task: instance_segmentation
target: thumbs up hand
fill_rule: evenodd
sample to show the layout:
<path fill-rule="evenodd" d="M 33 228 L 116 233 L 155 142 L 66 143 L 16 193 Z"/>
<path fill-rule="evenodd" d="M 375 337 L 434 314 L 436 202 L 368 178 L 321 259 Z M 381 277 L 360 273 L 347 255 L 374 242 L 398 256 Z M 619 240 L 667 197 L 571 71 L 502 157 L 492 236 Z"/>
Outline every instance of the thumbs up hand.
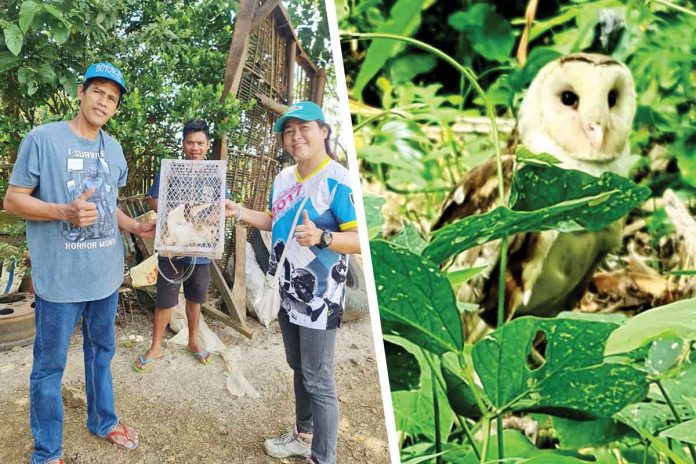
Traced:
<path fill-rule="evenodd" d="M 88 201 L 89 198 L 94 194 L 96 190 L 95 188 L 91 188 L 82 194 L 71 203 L 67 204 L 64 211 L 66 219 L 74 225 L 80 227 L 90 226 L 96 222 L 98 214 L 96 204 Z"/>
<path fill-rule="evenodd" d="M 300 245 L 307 247 L 318 245 L 320 242 L 322 230 L 318 228 L 315 225 L 309 218 L 307 211 L 306 210 L 302 212 L 302 222 L 295 227 L 295 238 Z"/>

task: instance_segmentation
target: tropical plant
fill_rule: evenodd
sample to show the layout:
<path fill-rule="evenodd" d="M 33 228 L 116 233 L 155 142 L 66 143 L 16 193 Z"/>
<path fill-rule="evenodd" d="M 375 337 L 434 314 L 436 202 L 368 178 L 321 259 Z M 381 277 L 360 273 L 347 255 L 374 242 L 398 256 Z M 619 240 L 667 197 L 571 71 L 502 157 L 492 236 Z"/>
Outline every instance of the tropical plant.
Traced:
<path fill-rule="evenodd" d="M 476 343 L 468 342 L 462 321 L 475 307 L 457 302 L 452 289 L 481 270 L 447 271 L 449 259 L 467 248 L 500 239 L 504 251 L 509 234 L 563 228 L 571 223 L 584 230 L 599 230 L 670 186 L 688 200 L 694 193 L 689 167 L 695 114 L 689 91 L 693 85 L 694 51 L 694 12 L 671 2 L 580 1 L 541 9 L 522 40 L 524 3 L 464 1 L 461 6 L 417 0 L 338 2 L 348 81 L 352 89 L 356 144 L 368 195 L 365 199 L 373 265 L 402 462 L 522 462 L 526 463 L 603 462 L 690 462 L 696 460 L 694 428 L 695 404 L 688 386 L 696 375 L 692 345 L 696 335 L 696 300 L 684 300 L 634 316 L 564 313 L 553 319 L 522 317 L 505 324 L 499 314 L 497 330 Z M 606 36 L 607 52 L 627 63 L 635 75 L 639 106 L 631 142 L 640 159 L 632 179 L 593 179 L 549 165 L 547 155 L 517 150 L 521 168 L 515 176 L 513 202 L 484 215 L 465 218 L 433 234 L 428 230 L 444 196 L 465 171 L 503 150 L 495 130 L 515 115 L 522 93 L 541 66 L 562 54 L 597 47 L 595 30 L 608 17 L 622 20 L 626 28 Z M 664 210 L 653 207 L 649 230 L 666 231 Z M 522 65 L 513 55 L 514 45 L 528 43 L 530 52 Z M 567 195 L 578 182 L 599 187 L 583 195 Z"/>

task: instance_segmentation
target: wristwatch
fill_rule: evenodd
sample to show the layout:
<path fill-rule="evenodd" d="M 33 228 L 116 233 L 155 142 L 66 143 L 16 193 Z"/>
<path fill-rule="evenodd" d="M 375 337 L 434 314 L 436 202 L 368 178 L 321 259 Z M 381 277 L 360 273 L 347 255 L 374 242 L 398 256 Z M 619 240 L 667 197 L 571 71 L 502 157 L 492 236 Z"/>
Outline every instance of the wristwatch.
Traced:
<path fill-rule="evenodd" d="M 325 229 L 322 229 L 322 233 L 320 238 L 320 242 L 318 245 L 319 248 L 325 248 L 329 247 L 332 242 L 333 238 L 333 236 L 331 232 Z"/>

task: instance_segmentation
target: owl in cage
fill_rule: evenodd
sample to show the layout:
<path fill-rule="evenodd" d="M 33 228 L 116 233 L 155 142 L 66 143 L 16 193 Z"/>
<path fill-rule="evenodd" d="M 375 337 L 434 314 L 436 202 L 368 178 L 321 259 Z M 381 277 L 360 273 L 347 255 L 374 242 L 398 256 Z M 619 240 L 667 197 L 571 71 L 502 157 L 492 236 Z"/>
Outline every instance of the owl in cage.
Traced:
<path fill-rule="evenodd" d="M 518 141 L 535 153 L 548 153 L 558 158 L 561 167 L 578 170 L 598 177 L 606 171 L 626 176 L 632 164 L 628 139 L 636 108 L 636 99 L 632 75 L 625 65 L 605 55 L 580 53 L 562 57 L 545 65 L 533 80 L 521 104 L 517 125 Z M 506 315 L 532 315 L 550 317 L 574 307 L 584 292 L 596 268 L 606 255 L 620 245 L 624 221 L 619 221 L 599 232 L 565 232 L 549 231 L 517 234 L 509 238 L 508 262 L 505 275 Z M 499 206 L 498 183 L 495 158 L 470 171 L 450 194 L 433 226 L 435 230 L 466 216 L 485 213 Z M 455 260 L 455 268 L 485 267 L 481 273 L 457 290 L 458 300 L 476 303 L 482 308 L 481 317 L 491 325 L 496 322 L 499 273 L 500 241 L 495 241 L 464 251 Z M 510 183 L 515 161 L 513 156 L 505 156 L 504 161 L 504 190 L 507 197 L 510 193 Z"/>

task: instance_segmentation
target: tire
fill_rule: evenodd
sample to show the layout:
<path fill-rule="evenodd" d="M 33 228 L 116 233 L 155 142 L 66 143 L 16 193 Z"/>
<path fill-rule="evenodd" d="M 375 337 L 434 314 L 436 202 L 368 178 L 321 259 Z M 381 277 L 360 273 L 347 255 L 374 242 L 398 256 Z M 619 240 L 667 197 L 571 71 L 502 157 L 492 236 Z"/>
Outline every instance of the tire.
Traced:
<path fill-rule="evenodd" d="M 369 307 L 366 290 L 365 277 L 362 264 L 362 258 L 358 255 L 352 255 L 349 260 L 349 266 L 346 284 L 345 307 L 342 322 L 348 322 L 353 321 L 361 318 L 369 313 Z M 262 239 L 259 231 L 255 229 L 251 231 L 249 239 L 255 254 L 256 260 L 263 272 L 266 273 L 269 265 L 269 251 Z"/>
<path fill-rule="evenodd" d="M 20 346 L 29 344 L 33 342 L 35 335 L 35 323 L 34 300 L 33 295 L 26 293 L 16 293 L 14 294 L 0 297 L 0 351 L 9 349 L 16 346 Z"/>

